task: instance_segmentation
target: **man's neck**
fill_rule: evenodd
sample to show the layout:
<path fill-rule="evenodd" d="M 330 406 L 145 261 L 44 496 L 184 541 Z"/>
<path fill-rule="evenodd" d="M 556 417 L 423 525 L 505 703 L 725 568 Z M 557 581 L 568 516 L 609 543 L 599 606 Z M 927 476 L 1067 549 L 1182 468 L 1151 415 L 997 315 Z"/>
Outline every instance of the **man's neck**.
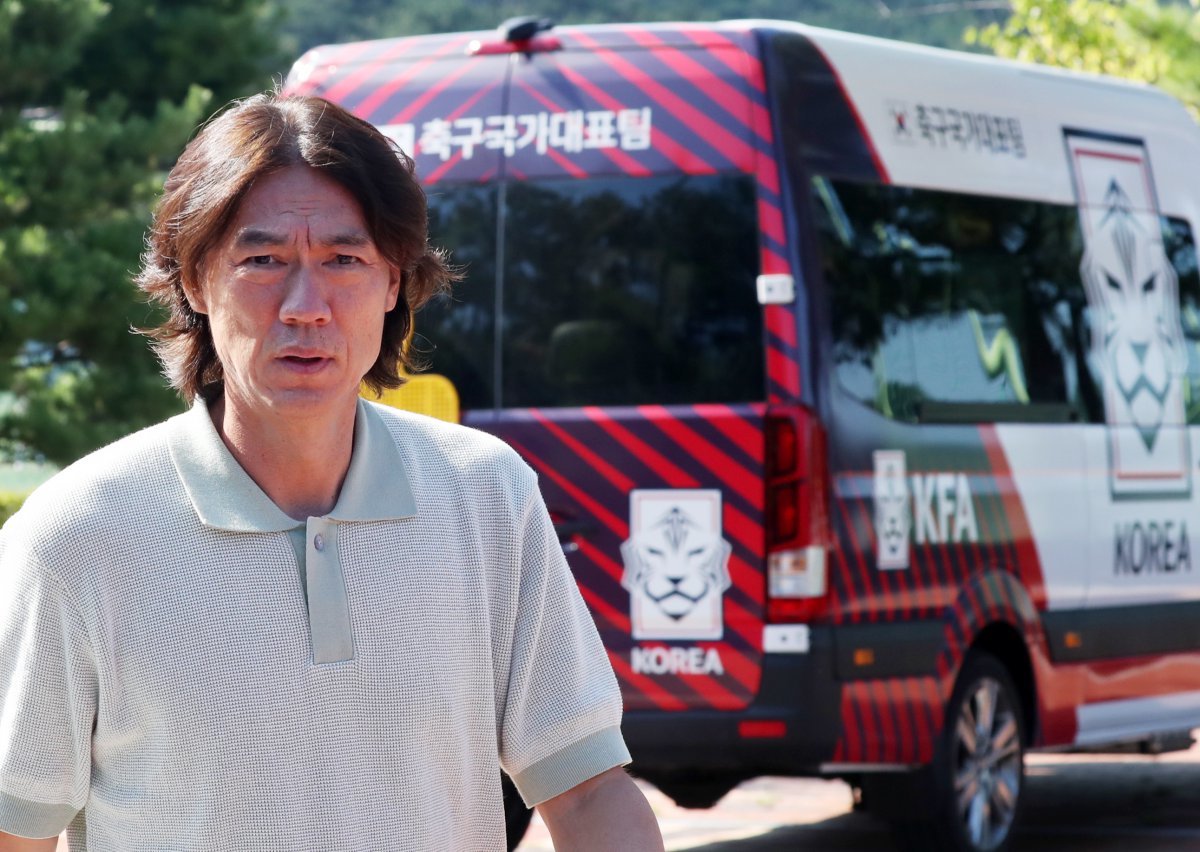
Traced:
<path fill-rule="evenodd" d="M 251 410 L 225 395 L 209 406 L 209 412 L 219 435 L 235 459 L 255 482 L 284 513 L 299 520 L 326 515 L 335 505 L 351 460 L 356 407 L 352 403 L 331 417 L 283 417 Z"/>

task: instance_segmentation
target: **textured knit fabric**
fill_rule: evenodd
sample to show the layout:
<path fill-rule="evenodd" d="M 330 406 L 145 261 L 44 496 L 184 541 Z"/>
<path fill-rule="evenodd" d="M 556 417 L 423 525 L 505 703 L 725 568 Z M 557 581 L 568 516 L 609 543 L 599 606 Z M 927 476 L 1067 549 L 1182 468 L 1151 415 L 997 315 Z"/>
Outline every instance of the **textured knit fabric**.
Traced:
<path fill-rule="evenodd" d="M 469 429 L 359 403 L 352 464 L 334 511 L 305 523 L 307 571 L 288 537 L 299 524 L 279 511 L 227 454 L 203 406 L 90 455 L 41 487 L 0 532 L 0 830 L 28 836 L 52 836 L 69 823 L 72 850 L 135 852 L 139 850 L 483 850 L 504 848 L 500 770 L 509 772 L 528 804 L 536 804 L 630 758 L 619 733 L 620 697 L 608 660 L 562 555 L 531 470 L 501 441 Z"/>

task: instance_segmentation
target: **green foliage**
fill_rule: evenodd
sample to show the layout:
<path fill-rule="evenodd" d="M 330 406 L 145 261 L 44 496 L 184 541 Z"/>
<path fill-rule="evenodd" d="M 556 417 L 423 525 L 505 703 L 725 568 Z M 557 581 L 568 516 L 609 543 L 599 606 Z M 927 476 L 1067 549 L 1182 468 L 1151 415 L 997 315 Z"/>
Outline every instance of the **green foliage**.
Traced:
<path fill-rule="evenodd" d="M 0 0 L 0 389 L 12 395 L 0 414 L 0 444 L 62 463 L 178 409 L 181 403 L 168 391 L 145 341 L 129 330 L 156 321 L 131 284 L 151 210 L 163 176 L 197 124 L 217 103 L 265 86 L 280 60 L 266 0 L 176 0 L 171 5 L 145 0 Z"/>
<path fill-rule="evenodd" d="M 0 491 L 0 527 L 20 508 L 27 495 L 15 493 Z"/>
<path fill-rule="evenodd" d="M 195 85 L 214 93 L 217 106 L 234 97 L 265 89 L 266 77 L 285 58 L 278 48 L 278 25 L 283 13 L 265 0 L 179 0 L 166 3 L 144 0 L 110 0 L 110 9 L 84 44 L 65 85 L 95 92 L 119 92 L 137 114 L 151 114 L 163 98 L 177 104 Z"/>
<path fill-rule="evenodd" d="M 79 48 L 105 11 L 101 0 L 62 0 L 55 2 L 0 0 L 0 104 L 34 102 L 49 85 L 74 66 Z"/>
<path fill-rule="evenodd" d="M 967 30 L 966 41 L 989 47 L 999 56 L 1096 73 L 1102 73 L 1157 85 L 1182 100 L 1194 114 L 1200 113 L 1200 15 L 1192 5 L 1151 0 L 1012 0 L 1012 13 L 1006 22 Z"/>

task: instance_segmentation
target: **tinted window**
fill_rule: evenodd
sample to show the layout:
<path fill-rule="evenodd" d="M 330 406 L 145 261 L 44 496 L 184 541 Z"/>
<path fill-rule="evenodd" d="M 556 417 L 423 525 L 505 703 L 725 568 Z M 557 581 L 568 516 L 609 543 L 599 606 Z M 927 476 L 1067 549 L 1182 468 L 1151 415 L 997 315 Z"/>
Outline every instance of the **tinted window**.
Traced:
<path fill-rule="evenodd" d="M 1200 273 L 1193 236 L 1186 221 L 1178 219 L 1169 219 L 1164 232 L 1164 247 L 1177 274 L 1180 299 L 1180 321 L 1186 350 L 1187 378 L 1184 387 L 1184 399 L 1187 422 L 1191 424 L 1200 424 Z"/>
<path fill-rule="evenodd" d="M 763 398 L 764 380 L 761 309 L 756 300 L 757 232 L 753 186 L 749 176 L 618 178 L 512 183 L 507 186 L 503 344 L 503 403 L 504 407 L 655 404 L 746 401 Z"/>
<path fill-rule="evenodd" d="M 1087 303 L 1079 271 L 1082 246 L 1075 207 L 820 179 L 812 184 L 833 315 L 835 369 L 841 386 L 888 417 L 908 421 L 1067 420 L 1103 419 L 1099 396 L 1085 368 L 1087 350 L 1082 318 Z"/>
<path fill-rule="evenodd" d="M 597 179 L 509 183 L 500 191 L 495 186 L 437 184 L 429 193 L 431 241 L 447 249 L 466 275 L 450 297 L 440 297 L 418 314 L 415 347 L 432 372 L 446 375 L 458 388 L 462 408 L 659 404 L 761 400 L 765 386 L 760 305 L 756 301 L 757 231 L 753 185 L 749 176 L 727 176 Z M 504 205 L 506 229 L 503 293 L 503 339 L 498 366 L 496 354 L 497 248 L 497 203 Z M 499 374 L 504 394 L 494 394 Z"/>
<path fill-rule="evenodd" d="M 491 408 L 494 403 L 495 371 L 494 347 L 496 275 L 496 188 L 491 186 L 439 184 L 428 191 L 431 242 L 448 250 L 454 264 L 462 268 L 465 278 L 454 287 L 453 296 L 437 298 L 417 314 L 414 346 L 432 372 L 448 376 L 456 386 L 463 409 Z"/>

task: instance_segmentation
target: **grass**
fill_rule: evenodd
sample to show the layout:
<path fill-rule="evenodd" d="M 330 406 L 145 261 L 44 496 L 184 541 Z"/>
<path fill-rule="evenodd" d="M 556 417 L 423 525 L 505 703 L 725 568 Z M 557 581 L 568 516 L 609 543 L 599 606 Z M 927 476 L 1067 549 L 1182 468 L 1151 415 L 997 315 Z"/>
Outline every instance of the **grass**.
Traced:
<path fill-rule="evenodd" d="M 31 491 L 51 476 L 57 470 L 50 465 L 26 463 L 0 464 L 0 526 L 16 511 Z"/>
<path fill-rule="evenodd" d="M 0 491 L 0 526 L 21 506 L 28 492 L 12 492 Z"/>

